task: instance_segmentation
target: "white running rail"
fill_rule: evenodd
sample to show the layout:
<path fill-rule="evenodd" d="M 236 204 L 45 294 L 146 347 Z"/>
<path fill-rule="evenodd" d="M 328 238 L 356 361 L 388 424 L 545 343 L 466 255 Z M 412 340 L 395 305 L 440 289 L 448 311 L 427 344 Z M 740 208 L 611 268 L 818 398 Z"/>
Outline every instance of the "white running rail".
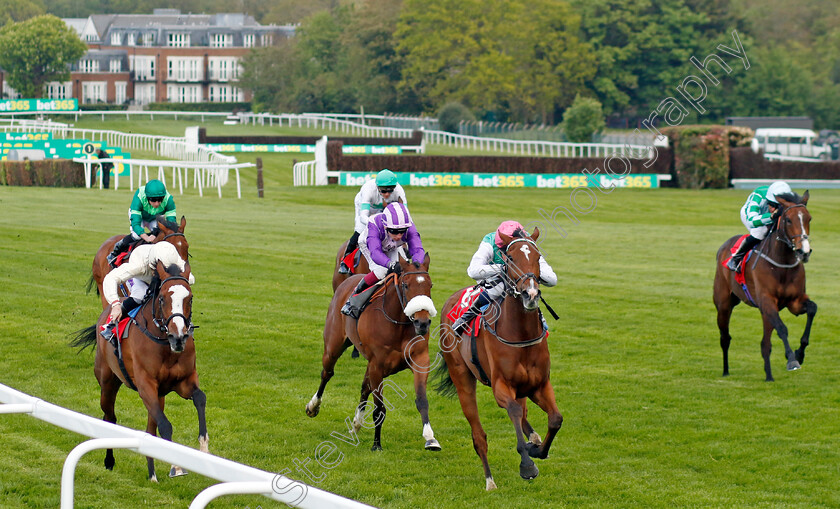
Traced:
<path fill-rule="evenodd" d="M 74 504 L 74 480 L 75 468 L 79 460 L 85 453 L 95 450 L 114 448 L 127 449 L 142 455 L 181 466 L 188 470 L 223 482 L 206 489 L 195 498 L 189 509 L 202 509 L 212 500 L 225 494 L 259 494 L 289 505 L 306 509 L 364 509 L 370 506 L 318 489 L 280 475 L 261 470 L 153 436 L 147 433 L 112 424 L 44 401 L 0 384 L 0 404 L 0 414 L 24 413 L 48 423 L 92 438 L 73 449 L 65 461 L 61 482 L 61 509 L 72 509 Z"/>

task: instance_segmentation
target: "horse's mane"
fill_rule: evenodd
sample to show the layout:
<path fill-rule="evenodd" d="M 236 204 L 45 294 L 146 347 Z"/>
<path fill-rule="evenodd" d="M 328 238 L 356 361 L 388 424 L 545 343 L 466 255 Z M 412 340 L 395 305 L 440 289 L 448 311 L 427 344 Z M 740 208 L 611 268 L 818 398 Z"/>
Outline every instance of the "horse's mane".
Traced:
<path fill-rule="evenodd" d="M 161 215 L 156 216 L 156 221 L 160 224 L 164 225 L 168 229 L 177 232 L 179 231 L 179 225 L 172 221 L 167 220 Z"/>
<path fill-rule="evenodd" d="M 782 193 L 777 195 L 776 194 L 777 198 L 781 198 L 787 201 L 789 201 L 795 204 L 802 204 L 802 197 L 795 192 L 791 191 L 793 192 L 787 193 Z"/>
<path fill-rule="evenodd" d="M 179 276 L 181 273 L 181 271 L 177 264 L 172 264 L 164 268 L 168 275 L 175 276 Z"/>

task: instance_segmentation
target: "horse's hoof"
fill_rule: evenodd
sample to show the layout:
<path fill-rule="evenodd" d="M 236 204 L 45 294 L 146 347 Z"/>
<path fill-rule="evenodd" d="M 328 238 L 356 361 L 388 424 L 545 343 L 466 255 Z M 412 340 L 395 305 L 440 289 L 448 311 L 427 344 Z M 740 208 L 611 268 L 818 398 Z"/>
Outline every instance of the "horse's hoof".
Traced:
<path fill-rule="evenodd" d="M 375 451 L 374 452 L 378 451 L 382 451 L 382 446 L 379 444 L 375 444 L 371 447 L 371 451 Z"/>
<path fill-rule="evenodd" d="M 157 474 L 153 474 L 149 479 L 150 482 L 158 483 L 158 481 L 156 475 Z"/>
<path fill-rule="evenodd" d="M 788 371 L 792 371 L 799 370 L 801 367 L 799 362 L 795 360 L 791 360 L 793 361 L 789 361 L 787 365 L 787 369 Z"/>
<path fill-rule="evenodd" d="M 529 480 L 533 479 L 537 477 L 539 473 L 537 466 L 531 461 L 530 465 L 526 465 L 520 464 L 520 474 L 521 478 L 525 480 Z"/>
<path fill-rule="evenodd" d="M 316 407 L 312 410 L 309 405 L 307 405 L 305 411 L 306 411 L 306 415 L 311 418 L 315 417 L 319 414 L 320 408 L 320 406 Z"/>
<path fill-rule="evenodd" d="M 113 457 L 109 458 L 105 458 L 104 465 L 107 470 L 112 471 L 115 464 L 115 461 Z"/>
<path fill-rule="evenodd" d="M 426 450 L 435 451 L 440 451 L 441 447 L 439 443 L 436 439 L 430 439 L 432 440 L 427 440 L 425 444 L 425 448 Z"/>
<path fill-rule="evenodd" d="M 488 477 L 487 479 L 486 477 L 486 491 L 491 491 L 497 489 L 497 486 L 492 477 Z"/>
<path fill-rule="evenodd" d="M 775 381 L 773 377 L 772 376 L 768 376 L 770 377 L 767 377 L 765 381 L 768 382 L 773 382 Z"/>
<path fill-rule="evenodd" d="M 539 458 L 540 449 L 540 445 L 531 442 L 527 442 L 526 445 L 527 450 L 530 457 L 535 458 Z"/>
<path fill-rule="evenodd" d="M 178 466 L 173 465 L 170 470 L 169 475 L 170 479 L 171 478 L 187 475 L 189 472 L 182 468 Z"/>

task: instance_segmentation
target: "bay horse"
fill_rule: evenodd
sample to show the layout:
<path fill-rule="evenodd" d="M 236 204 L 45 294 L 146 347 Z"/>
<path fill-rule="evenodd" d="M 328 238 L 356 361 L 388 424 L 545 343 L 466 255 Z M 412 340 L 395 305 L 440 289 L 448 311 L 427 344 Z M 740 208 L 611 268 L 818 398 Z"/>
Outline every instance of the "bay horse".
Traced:
<path fill-rule="evenodd" d="M 102 285 L 104 278 L 112 269 L 106 258 L 111 253 L 115 244 L 125 235 L 117 235 L 109 238 L 98 248 L 93 261 L 91 274 L 87 286 L 88 293 L 95 286 L 100 297 L 103 309 L 107 309 L 111 303 L 106 302 L 102 290 Z M 183 215 L 179 224 L 168 221 L 161 216 L 157 216 L 158 232 L 153 243 L 164 241 L 168 242 L 175 246 L 180 256 L 185 262 L 189 263 L 189 245 L 184 235 L 186 221 Z"/>
<path fill-rule="evenodd" d="M 368 362 L 361 390 L 360 403 L 356 409 L 350 433 L 354 435 L 363 426 L 375 429 L 372 451 L 381 450 L 381 430 L 389 403 L 383 395 L 385 386 L 389 385 L 404 397 L 404 392 L 385 378 L 410 367 L 413 371 L 416 409 L 420 413 L 426 450 L 440 450 L 440 445 L 436 439 L 429 421 L 426 388 L 429 370 L 415 369 L 415 366 L 428 366 L 429 357 L 428 346 L 431 319 L 436 313 L 430 294 L 432 282 L 428 271 L 430 260 L 428 252 L 420 266 L 400 258 L 401 273 L 387 275 L 357 320 L 343 314 L 340 310 L 363 275 L 353 275 L 339 285 L 328 308 L 323 335 L 324 341 L 321 381 L 316 393 L 306 405 L 306 413 L 310 418 L 318 415 L 325 387 L 334 374 L 334 367 L 339 358 L 350 345 L 355 346 Z M 374 400 L 373 421 L 368 423 L 367 402 L 372 392 Z"/>
<path fill-rule="evenodd" d="M 114 347 L 98 333 L 109 318 L 109 310 L 103 310 L 96 324 L 77 332 L 71 346 L 85 348 L 92 345 L 96 351 L 94 372 L 101 388 L 100 406 L 104 413 L 103 420 L 116 424 L 114 405 L 119 387 L 124 384 L 137 391 L 148 411 L 147 432 L 153 435 L 159 430 L 161 438 L 172 441 L 172 426 L 164 413 L 165 396 L 173 391 L 185 399 L 192 399 L 198 413 L 200 450 L 207 453 L 209 442 L 205 418 L 206 396 L 200 389 L 196 365 L 196 355 L 191 318 L 192 294 L 188 280 L 189 267 L 182 274 L 176 265 L 165 267 L 158 261 L 156 280 L 150 286 L 154 294 L 144 301 L 120 343 L 122 358 L 118 360 Z M 157 482 L 153 458 L 147 457 L 149 480 Z M 104 462 L 106 469 L 112 470 L 114 465 L 113 451 L 108 448 Z M 169 477 L 186 474 L 185 470 L 173 465 Z"/>
<path fill-rule="evenodd" d="M 359 261 L 357 266 L 351 267 L 352 273 L 344 274 L 339 273 L 338 271 L 346 249 L 349 242 L 349 240 L 343 243 L 339 249 L 336 258 L 332 280 L 333 291 L 335 292 L 339 285 L 349 277 L 355 274 L 365 274 L 370 271 L 368 262 L 365 256 L 359 251 Z"/>
<path fill-rule="evenodd" d="M 439 382 L 437 390 L 444 395 L 456 391 L 464 414 L 471 428 L 473 446 L 482 463 L 486 482 L 486 491 L 496 489 L 487 458 L 487 436 L 480 423 L 476 398 L 476 380 L 486 376 L 482 383 L 491 387 L 497 404 L 506 411 L 513 424 L 517 441 L 517 452 L 521 455 L 520 476 L 524 479 L 533 479 L 540 473 L 531 458 L 546 459 L 551 445 L 564 420 L 558 409 L 550 379 L 550 357 L 547 341 L 547 332 L 538 312 L 540 297 L 540 250 L 535 241 L 540 235 L 536 227 L 531 236 L 520 230 L 517 237 L 500 234 L 504 244 L 505 267 L 503 277 L 506 287 L 506 294 L 498 309 L 494 310 L 495 320 L 492 324 L 485 316 L 481 316 L 481 325 L 473 346 L 469 335 L 459 336 L 451 327 L 452 321 L 448 316 L 453 307 L 457 305 L 465 288 L 454 293 L 444 304 L 441 320 L 441 351 L 444 361 L 434 370 Z M 526 398 L 530 398 L 548 415 L 548 431 L 543 442 L 527 420 Z M 473 363 L 472 358 L 478 358 L 478 367 Z"/>
<path fill-rule="evenodd" d="M 805 350 L 809 343 L 810 330 L 818 306 L 806 295 L 806 278 L 804 266 L 810 256 L 809 228 L 811 217 L 807 208 L 809 194 L 807 190 L 801 198 L 793 192 L 776 196 L 780 207 L 777 221 L 749 258 L 742 261 L 746 290 L 735 280 L 735 273 L 725 266 L 734 244 L 740 236 L 731 237 L 718 249 L 716 259 L 717 267 L 714 282 L 713 300 L 717 310 L 717 322 L 720 332 L 720 343 L 723 354 L 723 376 L 729 376 L 728 350 L 730 343 L 729 323 L 734 306 L 743 301 L 748 305 L 759 309 L 763 320 L 763 334 L 761 345 L 766 381 L 773 381 L 770 363 L 771 337 L 774 328 L 783 343 L 788 371 L 797 370 L 804 361 Z M 784 307 L 796 316 L 806 313 L 807 319 L 805 329 L 800 341 L 800 347 L 794 352 L 789 345 L 787 328 L 778 314 Z"/>

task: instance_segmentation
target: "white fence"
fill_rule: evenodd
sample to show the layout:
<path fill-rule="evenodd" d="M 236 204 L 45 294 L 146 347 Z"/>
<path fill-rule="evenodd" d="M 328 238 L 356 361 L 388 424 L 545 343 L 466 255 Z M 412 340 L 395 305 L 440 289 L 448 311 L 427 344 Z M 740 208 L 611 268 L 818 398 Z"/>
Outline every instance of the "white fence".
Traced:
<path fill-rule="evenodd" d="M 57 406 L 0 384 L 0 414 L 24 413 L 48 423 L 92 438 L 73 449 L 65 461 L 61 479 L 61 509 L 72 509 L 74 496 L 74 480 L 75 468 L 79 460 L 85 453 L 95 450 L 113 448 L 128 449 L 141 455 L 178 465 L 188 470 L 223 482 L 206 489 L 193 500 L 190 509 L 202 509 L 212 500 L 225 494 L 259 494 L 295 507 L 318 509 L 340 508 L 355 509 L 369 508 L 370 506 L 315 488 L 279 475 L 254 468 L 153 436 L 147 433 L 116 425 Z"/>
<path fill-rule="evenodd" d="M 328 185 L 328 177 L 333 176 L 337 176 L 339 172 L 329 172 L 327 169 L 327 157 L 326 150 L 328 139 L 325 135 L 316 142 L 315 151 L 315 159 L 311 161 L 296 163 L 293 168 L 293 186 Z"/>

